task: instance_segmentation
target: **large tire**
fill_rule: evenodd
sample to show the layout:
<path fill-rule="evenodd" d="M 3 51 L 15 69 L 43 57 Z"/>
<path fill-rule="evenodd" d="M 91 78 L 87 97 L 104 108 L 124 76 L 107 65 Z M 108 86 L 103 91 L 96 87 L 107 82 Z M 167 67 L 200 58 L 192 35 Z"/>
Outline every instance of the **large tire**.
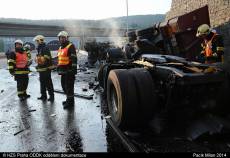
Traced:
<path fill-rule="evenodd" d="M 140 113 L 142 117 L 142 121 L 143 125 L 149 121 L 153 116 L 156 109 L 157 101 L 157 97 L 155 91 L 155 87 L 154 82 L 151 75 L 150 74 L 146 69 L 142 68 L 135 68 L 129 70 L 131 74 L 135 81 L 135 84 L 137 92 L 137 99 L 139 107 L 139 115 Z"/>
<path fill-rule="evenodd" d="M 121 69 L 115 70 L 111 70 L 108 77 L 107 84 L 107 98 L 109 110 L 110 116 L 111 114 L 112 119 L 117 126 L 123 129 L 132 128 L 142 127 L 147 125 L 149 121 L 153 118 L 157 102 L 156 95 L 154 91 L 155 86 L 151 76 L 149 72 L 142 68 L 134 68 L 136 69 L 122 70 Z"/>
<path fill-rule="evenodd" d="M 138 124 L 139 124 L 137 121 L 139 117 L 137 117 L 138 112 L 137 93 L 137 92 L 133 78 L 129 77 L 130 75 L 127 69 L 118 69 L 116 70 L 111 70 L 108 76 L 107 85 L 107 99 L 109 111 L 110 114 L 112 119 L 116 126 L 120 127 L 121 129 L 125 129 L 135 127 L 137 123 Z"/>

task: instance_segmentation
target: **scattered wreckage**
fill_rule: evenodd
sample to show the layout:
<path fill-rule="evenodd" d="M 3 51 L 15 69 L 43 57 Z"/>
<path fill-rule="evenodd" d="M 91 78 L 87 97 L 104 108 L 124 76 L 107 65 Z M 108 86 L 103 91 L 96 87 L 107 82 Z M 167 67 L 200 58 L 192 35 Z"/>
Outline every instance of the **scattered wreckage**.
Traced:
<path fill-rule="evenodd" d="M 121 129 L 125 130 L 145 127 L 150 125 L 155 132 L 159 134 L 176 128 L 177 127 L 184 131 L 190 139 L 196 139 L 205 132 L 216 133 L 222 131 L 222 129 L 230 127 L 227 118 L 229 114 L 229 85 L 226 73 L 219 64 L 203 64 L 196 61 L 196 57 L 199 53 L 198 49 L 200 45 L 200 41 L 195 36 L 197 27 L 203 23 L 209 23 L 208 7 L 206 6 L 192 12 L 170 20 L 166 22 L 157 24 L 153 27 L 137 31 L 133 31 L 128 33 L 129 42 L 124 52 L 121 48 L 112 48 L 107 50 L 106 62 L 100 68 L 98 74 L 99 85 L 104 89 L 104 93 L 106 97 L 110 116 L 115 125 Z"/>

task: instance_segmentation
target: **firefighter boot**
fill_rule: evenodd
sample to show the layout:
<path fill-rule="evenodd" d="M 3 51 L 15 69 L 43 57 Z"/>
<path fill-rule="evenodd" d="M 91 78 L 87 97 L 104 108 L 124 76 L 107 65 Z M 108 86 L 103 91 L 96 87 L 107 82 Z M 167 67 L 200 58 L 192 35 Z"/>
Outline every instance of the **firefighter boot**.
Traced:
<path fill-rule="evenodd" d="M 21 96 L 19 97 L 20 101 L 22 101 L 26 100 L 26 97 L 25 96 Z"/>
<path fill-rule="evenodd" d="M 47 98 L 47 96 L 43 96 L 36 98 L 39 100 L 43 100 L 44 102 Z"/>
<path fill-rule="evenodd" d="M 70 98 L 68 98 L 66 102 L 66 103 L 63 104 L 63 107 L 64 109 L 69 108 L 74 106 L 74 98 L 72 97 Z"/>
<path fill-rule="evenodd" d="M 54 95 L 51 95 L 48 100 L 48 101 L 53 102 L 54 102 Z"/>
<path fill-rule="evenodd" d="M 27 93 L 24 95 L 25 99 L 30 98 L 30 94 L 29 96 Z"/>

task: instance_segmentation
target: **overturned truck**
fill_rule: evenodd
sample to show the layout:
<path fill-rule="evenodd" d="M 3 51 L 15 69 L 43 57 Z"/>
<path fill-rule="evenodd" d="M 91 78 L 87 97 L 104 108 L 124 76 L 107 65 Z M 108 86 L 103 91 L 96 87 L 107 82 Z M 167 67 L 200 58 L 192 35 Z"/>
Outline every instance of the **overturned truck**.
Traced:
<path fill-rule="evenodd" d="M 129 42 L 136 42 L 132 45 L 136 48 L 129 54 L 131 58 L 127 58 L 126 52 L 115 48 L 108 50 L 106 63 L 101 66 L 98 73 L 99 84 L 104 90 L 108 105 L 109 113 L 115 125 L 124 130 L 143 127 L 151 125 L 156 133 L 161 133 L 170 129 L 174 129 L 176 126 L 187 132 L 194 140 L 197 136 L 194 132 L 195 129 L 200 129 L 200 123 L 207 127 L 203 132 L 210 131 L 218 131 L 226 125 L 229 110 L 227 93 L 229 86 L 227 75 L 223 69 L 217 64 L 210 65 L 192 61 L 196 56 L 195 52 L 199 44 L 199 40 L 195 39 L 195 31 L 200 24 L 209 23 L 207 6 L 170 20 L 167 22 L 157 24 L 150 28 L 129 33 Z M 212 123 L 209 127 L 206 122 Z M 205 122 L 201 120 L 210 120 Z M 194 39 L 194 41 L 189 40 Z"/>
<path fill-rule="evenodd" d="M 114 47 L 112 43 L 108 42 L 96 42 L 96 40 L 92 40 L 94 41 L 89 41 L 85 43 L 84 48 L 88 53 L 88 62 L 90 65 L 94 65 L 97 61 L 102 62 L 100 61 L 105 60 L 106 56 L 106 50 L 112 47 Z"/>

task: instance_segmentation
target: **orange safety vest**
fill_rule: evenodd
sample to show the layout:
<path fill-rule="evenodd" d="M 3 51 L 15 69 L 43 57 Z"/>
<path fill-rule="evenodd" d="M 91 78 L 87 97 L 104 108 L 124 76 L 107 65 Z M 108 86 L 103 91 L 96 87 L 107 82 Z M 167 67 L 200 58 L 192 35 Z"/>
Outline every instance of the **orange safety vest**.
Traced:
<path fill-rule="evenodd" d="M 16 68 L 26 68 L 28 63 L 28 57 L 26 52 L 21 53 L 17 52 L 16 53 Z"/>
<path fill-rule="evenodd" d="M 58 53 L 58 66 L 63 65 L 61 66 L 65 65 L 68 65 L 70 63 L 70 59 L 68 55 L 68 51 L 69 47 L 73 44 L 69 43 L 71 44 L 68 44 L 65 48 L 61 49 L 61 47 L 59 48 Z"/>
<path fill-rule="evenodd" d="M 208 57 L 209 57 L 213 55 L 212 46 L 212 42 L 214 38 L 217 34 L 215 32 L 214 34 L 210 41 L 205 40 L 205 56 Z"/>

